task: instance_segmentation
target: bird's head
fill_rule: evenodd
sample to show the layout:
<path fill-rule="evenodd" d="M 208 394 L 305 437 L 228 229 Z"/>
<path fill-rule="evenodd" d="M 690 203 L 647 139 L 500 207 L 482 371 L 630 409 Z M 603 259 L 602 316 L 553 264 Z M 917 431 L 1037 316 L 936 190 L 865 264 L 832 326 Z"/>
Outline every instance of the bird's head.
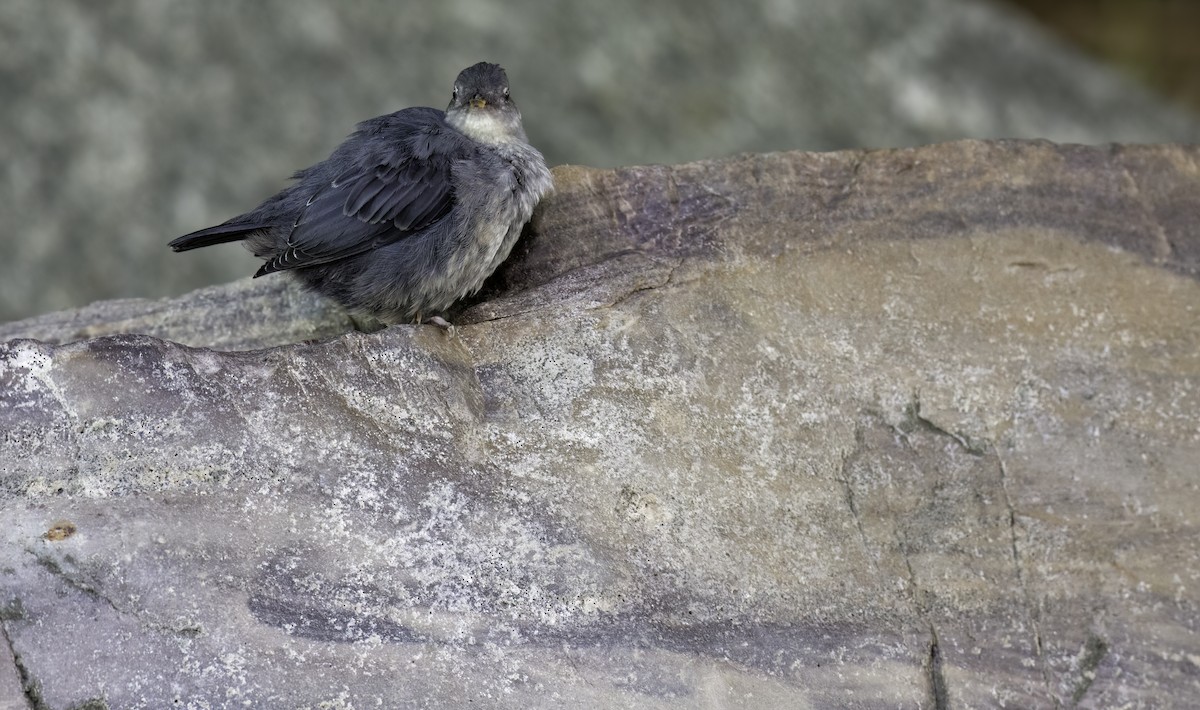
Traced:
<path fill-rule="evenodd" d="M 458 130 L 476 141 L 491 144 L 501 144 L 526 139 L 522 126 L 520 112 L 510 95 L 508 81 L 505 71 L 499 65 L 485 62 L 481 62 L 461 71 L 456 81 L 451 100 L 446 112 L 446 120 Z"/>

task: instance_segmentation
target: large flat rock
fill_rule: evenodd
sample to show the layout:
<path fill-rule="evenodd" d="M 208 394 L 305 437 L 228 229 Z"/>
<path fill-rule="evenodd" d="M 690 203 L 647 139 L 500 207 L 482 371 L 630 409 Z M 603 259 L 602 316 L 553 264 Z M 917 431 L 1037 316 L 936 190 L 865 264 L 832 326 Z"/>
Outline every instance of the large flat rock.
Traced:
<path fill-rule="evenodd" d="M 350 333 L 337 311 L 267 278 L 164 303 L 126 302 L 7 326 L 0 359 L 0 663 L 0 692 L 18 684 L 29 707 L 355 707 L 1166 707 L 1200 697 L 1200 520 L 1200 147 L 963 142 L 908 150 L 770 154 L 670 167 L 556 170 L 558 188 L 488 292 L 458 315 L 453 336 L 428 326 Z"/>

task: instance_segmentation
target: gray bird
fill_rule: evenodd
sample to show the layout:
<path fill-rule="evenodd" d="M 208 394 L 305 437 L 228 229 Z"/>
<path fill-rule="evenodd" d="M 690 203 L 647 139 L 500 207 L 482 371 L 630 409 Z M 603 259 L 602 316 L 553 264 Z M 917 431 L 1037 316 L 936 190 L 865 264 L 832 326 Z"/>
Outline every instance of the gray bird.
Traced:
<path fill-rule="evenodd" d="M 248 248 L 265 262 L 254 277 L 290 270 L 309 287 L 340 303 L 354 316 L 388 323 L 421 322 L 422 314 L 440 314 L 462 297 L 473 294 L 508 255 L 538 201 L 552 189 L 552 177 L 541 154 L 527 142 L 518 108 L 510 96 L 506 72 L 496 64 L 480 62 L 459 73 L 447 111 L 424 107 L 409 108 L 365 121 L 326 160 L 294 174 L 294 183 L 252 210 L 222 224 L 180 237 L 169 243 L 176 252 L 243 239 Z M 446 325 L 439 315 L 431 321 Z"/>

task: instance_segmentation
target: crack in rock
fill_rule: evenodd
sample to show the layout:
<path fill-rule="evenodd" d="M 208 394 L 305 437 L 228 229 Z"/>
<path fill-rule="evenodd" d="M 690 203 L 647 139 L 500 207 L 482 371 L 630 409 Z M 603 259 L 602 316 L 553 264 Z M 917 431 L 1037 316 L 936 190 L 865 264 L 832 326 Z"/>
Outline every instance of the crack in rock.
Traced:
<path fill-rule="evenodd" d="M 176 628 L 144 618 L 135 611 L 124 609 L 108 596 L 101 592 L 97 586 L 65 570 L 59 562 L 45 555 L 40 555 L 35 551 L 27 548 L 26 552 L 32 556 L 38 565 L 54 576 L 60 579 L 70 587 L 103 604 L 119 616 L 132 618 L 142 628 L 175 637 L 190 639 L 197 637 L 203 632 L 199 626 L 187 626 Z"/>
<path fill-rule="evenodd" d="M 48 707 L 42 699 L 40 691 L 40 684 L 33 680 L 29 670 L 24 663 L 21 656 L 17 651 L 8 630 L 5 617 L 0 617 L 0 635 L 7 647 L 14 664 L 17 676 L 25 700 L 29 710 L 42 710 Z"/>
<path fill-rule="evenodd" d="M 922 664 L 926 670 L 929 693 L 935 710 L 948 710 L 950 706 L 949 701 L 949 690 L 943 668 L 943 660 L 935 626 L 922 598 L 917 579 L 910 557 L 907 540 L 897 527 L 894 531 L 911 585 L 913 602 L 918 615 L 928 628 L 931 640 L 927 655 Z"/>
<path fill-rule="evenodd" d="M 1043 647 L 1043 641 L 1040 628 L 1041 620 L 1037 605 L 1033 603 L 1033 599 L 1024 570 L 1019 549 L 1016 527 L 1017 511 L 1012 501 L 1006 464 L 997 447 L 993 447 L 998 463 L 1001 487 L 1007 512 L 1012 561 L 1016 578 L 1024 599 L 1026 612 L 1034 635 L 1034 649 L 1039 669 L 1048 692 L 1053 696 L 1053 686 Z"/>
<path fill-rule="evenodd" d="M 609 309 L 615 307 L 628 300 L 637 294 L 662 288 L 671 284 L 676 270 L 684 263 L 684 258 L 680 257 L 669 268 L 665 277 L 656 282 L 646 283 L 639 286 L 617 297 L 610 302 L 599 306 L 597 308 Z"/>
<path fill-rule="evenodd" d="M 836 477 L 842 485 L 846 502 L 859 534 L 861 544 L 867 557 L 870 561 L 877 578 L 881 574 L 878 566 L 878 562 L 871 549 L 870 540 L 867 534 L 855 499 L 852 485 L 847 470 L 850 456 L 843 452 L 839 468 L 836 473 Z M 856 439 L 861 439 L 861 430 L 856 433 Z"/>
<path fill-rule="evenodd" d="M 943 661 L 936 630 L 931 622 L 929 628 L 931 639 L 927 666 L 929 689 L 935 710 L 949 710 L 950 706 L 948 687 L 943 669 Z"/>
<path fill-rule="evenodd" d="M 909 433 L 918 428 L 925 430 L 934 434 L 947 437 L 955 441 L 964 452 L 976 457 L 981 457 L 985 455 L 988 447 L 987 442 L 975 443 L 963 435 L 946 429 L 921 414 L 920 392 L 913 394 L 911 404 L 906 408 L 907 421 L 895 428 L 906 441 Z"/>

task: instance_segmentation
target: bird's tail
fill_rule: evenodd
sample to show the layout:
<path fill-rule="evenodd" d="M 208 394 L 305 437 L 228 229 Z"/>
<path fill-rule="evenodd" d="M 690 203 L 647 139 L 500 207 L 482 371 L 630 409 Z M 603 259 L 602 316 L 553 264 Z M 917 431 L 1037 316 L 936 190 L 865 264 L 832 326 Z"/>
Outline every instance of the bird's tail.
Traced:
<path fill-rule="evenodd" d="M 179 252 L 224 243 L 243 240 L 252 232 L 266 228 L 267 224 L 260 224 L 234 223 L 216 226 L 196 231 L 180 237 L 170 242 L 169 245 L 174 251 Z"/>

